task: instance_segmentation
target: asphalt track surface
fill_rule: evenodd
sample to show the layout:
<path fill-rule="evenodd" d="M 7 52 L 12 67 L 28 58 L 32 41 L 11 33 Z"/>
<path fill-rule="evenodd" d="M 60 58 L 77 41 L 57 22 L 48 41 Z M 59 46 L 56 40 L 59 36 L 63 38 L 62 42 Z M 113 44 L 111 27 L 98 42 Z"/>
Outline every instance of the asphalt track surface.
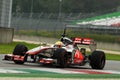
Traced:
<path fill-rule="evenodd" d="M 12 61 L 7 61 L 1 60 L 5 57 L 4 56 L 2 53 L 0 56 L 0 69 L 3 68 L 45 68 L 43 67 L 52 68 L 57 68 L 54 66 L 45 66 L 35 63 L 28 63 L 26 62 L 25 64 L 21 65 L 14 64 L 14 62 Z M 120 64 L 120 61 L 116 61 L 108 60 L 106 62 L 105 68 L 104 66 L 103 72 L 104 70 L 107 71 L 105 70 L 110 71 L 112 71 L 115 72 L 113 71 L 118 72 L 120 73 L 120 66 L 119 68 Z M 76 66 L 68 68 L 67 69 L 71 70 L 75 69 L 86 70 L 94 70 L 90 68 L 92 67 L 89 66 L 89 64 L 84 65 L 86 66 Z M 20 39 L 15 40 L 14 38 L 14 41 L 21 41 L 19 42 L 23 41 L 22 42 L 34 43 L 39 44 L 39 42 L 37 41 L 31 40 L 33 41 L 28 41 L 27 39 L 25 40 L 20 40 L 22 39 L 18 40 Z M 53 41 L 52 39 L 51 41 Z"/>
<path fill-rule="evenodd" d="M 94 76 L 89 79 L 90 78 L 85 78 L 90 76 L 86 75 L 81 76 L 79 75 L 84 73 L 81 72 L 87 72 L 86 71 L 88 72 L 89 70 L 90 74 L 95 71 L 92 69 L 91 68 L 88 64 L 85 66 L 76 66 L 68 68 L 62 69 L 57 68 L 53 66 L 44 66 L 39 64 L 33 63 L 27 63 L 26 61 L 26 63 L 22 65 L 14 64 L 14 62 L 12 61 L 7 61 L 1 60 L 5 57 L 4 56 L 2 53 L 0 56 L 0 70 L 4 69 L 6 70 L 11 68 L 12 69 L 20 69 L 18 70 L 23 69 L 23 70 L 27 69 L 42 70 L 44 71 L 42 71 L 44 76 L 44 73 L 45 75 L 44 70 L 46 71 L 50 71 L 53 72 L 51 71 L 57 72 L 55 71 L 59 72 L 58 71 L 64 72 L 65 70 L 65 69 L 69 71 L 74 71 L 72 70 L 80 71 L 80 73 L 78 75 L 81 77 L 77 78 L 65 78 L 62 76 L 61 77 L 62 78 L 60 78 L 52 77 L 39 77 L 35 78 L 31 76 L 31 79 L 30 76 L 26 78 L 26 77 L 21 78 L 20 76 L 18 77 L 17 78 L 17 74 L 16 72 L 16 77 L 14 76 L 15 77 L 10 77 L 10 74 L 4 77 L 1 77 L 0 80 L 34 80 L 32 79 L 37 80 L 120 80 L 120 76 L 119 78 L 120 72 L 120 61 L 106 61 L 106 64 L 104 69 L 99 71 L 93 74 L 97 74 L 95 75 L 99 74 L 100 76 L 97 78 L 93 78 L 97 76 L 92 75 Z M 109 75 L 109 73 L 105 72 L 107 73 L 104 73 L 104 71 L 108 71 L 112 72 L 110 74 L 115 74 L 113 75 Z M 67 73 L 59 73 L 61 74 L 58 76 L 60 77 L 60 75 L 64 74 L 62 75 L 64 75 Z M 101 75 L 102 74 L 108 74 L 107 76 L 109 77 L 106 78 L 106 75 Z M 23 76 L 27 75 L 27 73 L 25 74 L 23 74 Z M 31 74 L 37 73 L 35 72 Z M 69 73 L 72 74 L 74 75 L 73 73 Z M 69 74 L 68 72 L 67 74 L 69 75 Z M 40 74 L 41 72 L 38 73 Z M 11 75 L 13 76 L 12 73 Z M 53 75 L 55 76 L 54 73 Z M 113 76 L 115 77 L 110 77 Z M 50 74 L 52 74 L 51 72 Z M 37 75 L 39 76 L 41 75 Z M 100 77 L 102 76 L 102 78 Z M 6 78 L 7 77 L 9 78 Z M 84 78 L 81 78 L 82 77 Z"/>
<path fill-rule="evenodd" d="M 44 66 L 40 64 L 34 63 L 30 63 L 26 62 L 26 63 L 22 65 L 14 64 L 14 62 L 13 61 L 9 61 L 1 60 L 4 58 L 4 54 L 1 54 L 0 57 L 0 68 L 46 68 L 44 67 L 51 68 L 57 68 L 54 66 Z M 106 64 L 103 70 L 105 70 L 116 71 L 120 73 L 120 66 L 119 68 L 120 64 L 120 61 L 116 61 L 108 60 L 107 59 Z M 87 64 L 84 66 L 76 66 L 68 68 L 66 69 L 75 69 L 88 70 L 92 70 L 90 66 Z"/>
<path fill-rule="evenodd" d="M 57 68 L 54 66 L 45 66 L 35 63 L 28 63 L 26 62 L 25 64 L 21 65 L 14 64 L 14 62 L 12 61 L 7 61 L 1 60 L 4 58 L 4 54 L 1 54 L 0 57 L 0 69 L 4 68 L 8 69 L 6 68 L 19 68 L 20 69 L 25 68 L 29 69 L 30 68 L 35 68 L 39 69 L 43 68 L 44 69 L 45 68 L 50 69 L 48 68 L 55 69 Z M 118 72 L 120 75 L 120 66 L 119 68 L 120 64 L 120 61 L 116 61 L 108 60 L 106 62 L 105 68 L 101 71 L 109 71 Z M 68 68 L 64 68 L 66 69 L 73 70 L 77 69 L 75 70 L 83 70 L 81 71 L 92 70 L 90 71 L 94 70 L 90 68 L 92 67 L 90 67 L 89 64 L 84 65 L 86 66 L 76 66 Z M 24 42 L 27 42 L 25 41 L 29 42 L 28 41 L 29 40 L 21 40 L 20 41 Z M 35 43 L 34 41 L 35 40 L 31 41 L 28 43 Z M 39 43 L 37 40 L 36 43 L 36 44 L 40 44 Z M 18 41 L 20 40 L 19 39 L 15 40 L 13 41 Z M 120 53 L 115 53 L 118 54 Z"/>

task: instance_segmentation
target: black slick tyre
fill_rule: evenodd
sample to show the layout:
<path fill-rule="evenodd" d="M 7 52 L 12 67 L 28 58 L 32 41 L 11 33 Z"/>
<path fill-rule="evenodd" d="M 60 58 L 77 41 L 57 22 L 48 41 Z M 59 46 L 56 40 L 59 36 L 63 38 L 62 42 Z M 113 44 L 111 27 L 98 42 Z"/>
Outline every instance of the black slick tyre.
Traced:
<path fill-rule="evenodd" d="M 28 51 L 28 50 L 26 46 L 22 44 L 17 44 L 14 49 L 13 51 L 13 55 L 25 56 L 25 57 L 24 61 L 13 60 L 15 64 L 24 64 L 25 60 L 26 62 L 27 57 L 28 56 L 24 54 Z"/>
<path fill-rule="evenodd" d="M 90 64 L 93 70 L 94 69 L 103 69 L 105 65 L 106 57 L 105 58 L 105 53 L 101 51 L 94 51 L 90 56 Z"/>
<path fill-rule="evenodd" d="M 56 53 L 54 53 L 57 59 L 57 62 L 58 66 L 57 67 L 63 68 L 67 67 L 68 63 L 66 62 L 68 62 L 68 58 L 66 57 L 68 57 L 65 49 L 59 48 L 54 52 Z"/>

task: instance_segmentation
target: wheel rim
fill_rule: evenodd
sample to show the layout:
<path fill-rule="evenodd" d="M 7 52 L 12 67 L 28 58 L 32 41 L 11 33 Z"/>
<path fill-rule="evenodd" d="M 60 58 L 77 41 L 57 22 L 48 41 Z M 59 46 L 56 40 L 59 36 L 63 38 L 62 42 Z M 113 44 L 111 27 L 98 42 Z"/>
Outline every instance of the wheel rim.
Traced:
<path fill-rule="evenodd" d="M 101 60 L 100 64 L 101 68 L 103 68 L 105 64 L 105 61 L 104 56 Z"/>

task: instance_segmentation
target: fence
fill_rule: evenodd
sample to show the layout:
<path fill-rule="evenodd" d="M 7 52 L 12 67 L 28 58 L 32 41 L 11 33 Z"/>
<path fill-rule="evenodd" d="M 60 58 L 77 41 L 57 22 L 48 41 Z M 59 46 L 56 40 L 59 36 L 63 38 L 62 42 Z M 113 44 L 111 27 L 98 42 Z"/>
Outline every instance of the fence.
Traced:
<path fill-rule="evenodd" d="M 107 26 L 101 26 L 85 25 L 68 25 L 72 22 L 76 20 L 78 20 L 90 17 L 94 15 L 94 16 L 96 15 L 100 15 L 98 14 L 92 14 L 94 13 L 88 14 L 77 13 L 75 14 L 76 13 L 63 14 L 63 12 L 60 18 L 59 14 L 51 13 L 47 14 L 49 13 L 35 13 L 31 15 L 30 13 L 13 13 L 12 16 L 11 27 L 15 29 L 18 33 L 20 29 L 21 30 L 32 30 L 36 32 L 36 31 L 41 30 L 56 31 L 57 33 L 57 30 L 63 30 L 63 28 L 67 25 L 71 27 L 71 26 L 74 27 L 76 26 L 80 28 L 79 29 L 84 32 L 84 30 L 89 33 L 90 31 L 90 33 L 99 34 L 103 33 L 105 34 L 120 35 L 120 28 Z"/>
<path fill-rule="evenodd" d="M 37 30 L 41 29 L 39 30 L 44 29 L 48 29 L 52 30 L 50 29 L 56 29 L 54 28 L 58 29 L 62 29 L 66 23 L 67 24 L 68 24 L 75 20 L 77 20 L 81 19 L 95 15 L 95 14 L 92 13 L 90 14 L 74 13 L 70 13 L 66 14 L 62 13 L 60 17 L 59 14 L 55 13 L 46 13 L 40 12 L 42 13 L 31 13 L 33 14 L 29 13 L 13 13 L 12 16 L 11 27 L 12 27 L 18 30 L 26 29 L 29 30 L 29 29 L 36 30 L 37 28 Z"/>

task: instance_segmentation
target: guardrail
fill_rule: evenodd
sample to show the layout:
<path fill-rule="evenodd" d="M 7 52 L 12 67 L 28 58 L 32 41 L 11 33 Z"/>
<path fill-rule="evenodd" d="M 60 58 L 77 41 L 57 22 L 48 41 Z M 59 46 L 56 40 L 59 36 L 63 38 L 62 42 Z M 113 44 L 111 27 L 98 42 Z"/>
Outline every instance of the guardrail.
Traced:
<path fill-rule="evenodd" d="M 89 24 L 91 25 L 67 25 L 67 27 L 74 28 L 76 28 L 82 31 L 87 30 L 87 32 L 98 34 L 109 34 L 116 35 L 120 35 L 120 27 L 104 26 L 103 24 L 103 26 L 99 25 L 93 25 Z"/>

